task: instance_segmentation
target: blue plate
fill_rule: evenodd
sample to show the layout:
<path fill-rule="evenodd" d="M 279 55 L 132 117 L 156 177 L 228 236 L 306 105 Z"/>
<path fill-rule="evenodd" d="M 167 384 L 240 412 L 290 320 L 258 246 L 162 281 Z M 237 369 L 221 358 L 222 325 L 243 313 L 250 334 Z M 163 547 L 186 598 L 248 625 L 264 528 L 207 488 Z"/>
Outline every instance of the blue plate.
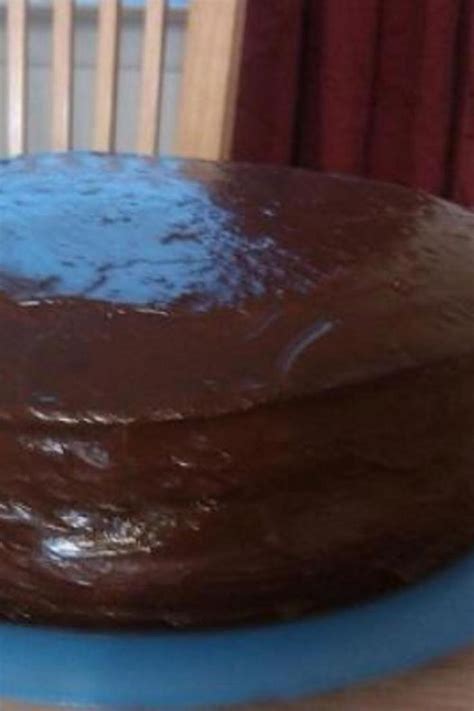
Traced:
<path fill-rule="evenodd" d="M 474 553 L 455 565 L 415 587 L 372 603 L 335 613 L 294 622 L 227 631 L 130 633 L 92 633 L 47 629 L 8 624 L 0 625 L 0 696 L 35 703 L 82 705 L 127 705 L 175 709 L 271 699 L 287 699 L 295 696 L 327 691 L 384 674 L 402 670 L 449 652 L 474 640 Z"/>

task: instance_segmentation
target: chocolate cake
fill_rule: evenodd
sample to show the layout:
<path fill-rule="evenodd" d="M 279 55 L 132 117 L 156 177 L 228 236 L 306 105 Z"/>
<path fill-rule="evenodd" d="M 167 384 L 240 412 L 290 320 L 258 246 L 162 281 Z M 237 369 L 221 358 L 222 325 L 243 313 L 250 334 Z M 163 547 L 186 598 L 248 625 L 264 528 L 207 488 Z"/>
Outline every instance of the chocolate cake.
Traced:
<path fill-rule="evenodd" d="M 415 581 L 469 549 L 474 538 L 474 216 L 461 208 L 419 192 L 388 184 L 286 168 L 75 153 L 15 159 L 0 164 L 0 613 L 4 618 L 79 625 L 213 625 L 288 616 L 364 600 Z"/>

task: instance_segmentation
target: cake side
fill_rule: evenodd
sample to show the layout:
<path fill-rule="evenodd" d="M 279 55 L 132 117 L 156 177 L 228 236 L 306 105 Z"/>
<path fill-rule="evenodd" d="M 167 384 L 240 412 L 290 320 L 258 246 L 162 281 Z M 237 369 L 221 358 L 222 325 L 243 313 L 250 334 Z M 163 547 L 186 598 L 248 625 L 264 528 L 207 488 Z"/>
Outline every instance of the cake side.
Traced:
<path fill-rule="evenodd" d="M 66 156 L 42 156 L 3 162 L 0 168 L 0 614 L 7 618 L 84 625 L 204 625 L 279 617 L 359 601 L 416 580 L 470 547 L 474 540 L 473 450 L 474 418 L 474 215 L 423 193 L 387 184 L 284 168 L 72 153 Z"/>
<path fill-rule="evenodd" d="M 427 195 L 391 185 L 283 168 L 184 161 L 154 161 L 133 156 L 71 155 L 8 160 L 0 166 L 0 330 L 2 341 L 0 356 L 0 419 L 7 421 L 58 421 L 71 424 L 151 421 L 214 416 L 312 393 L 474 350 L 472 274 L 474 270 L 473 215 Z"/>
<path fill-rule="evenodd" d="M 306 402 L 267 406 L 213 420 L 156 423 L 132 427 L 86 428 L 73 432 L 68 428 L 39 426 L 13 436 L 3 429 L 0 438 L 3 465 L 0 516 L 0 611 L 9 618 L 91 626 L 130 626 L 155 624 L 197 626 L 290 616 L 363 600 L 414 582 L 468 549 L 474 543 L 474 495 L 472 434 L 474 430 L 474 358 L 470 358 L 329 392 Z"/>

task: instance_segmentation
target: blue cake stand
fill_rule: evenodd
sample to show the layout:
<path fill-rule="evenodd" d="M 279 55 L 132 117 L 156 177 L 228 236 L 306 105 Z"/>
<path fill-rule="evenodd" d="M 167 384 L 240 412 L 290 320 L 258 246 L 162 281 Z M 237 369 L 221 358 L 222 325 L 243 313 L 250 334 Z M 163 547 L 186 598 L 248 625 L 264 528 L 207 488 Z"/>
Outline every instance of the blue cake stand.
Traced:
<path fill-rule="evenodd" d="M 46 704 L 134 706 L 175 709 L 272 699 L 284 699 L 329 690 L 408 668 L 459 648 L 474 640 L 474 553 L 420 585 L 372 603 L 330 614 L 294 622 L 241 629 L 198 632 L 110 633 L 92 633 L 40 628 L 9 624 L 0 625 L 0 697 Z"/>

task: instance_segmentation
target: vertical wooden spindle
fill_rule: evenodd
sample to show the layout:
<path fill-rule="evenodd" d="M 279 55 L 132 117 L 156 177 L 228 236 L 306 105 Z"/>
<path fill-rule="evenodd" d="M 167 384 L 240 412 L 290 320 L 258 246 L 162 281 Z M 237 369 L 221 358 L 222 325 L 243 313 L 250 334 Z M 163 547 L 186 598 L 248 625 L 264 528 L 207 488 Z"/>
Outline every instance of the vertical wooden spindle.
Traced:
<path fill-rule="evenodd" d="M 27 102 L 27 16 L 28 5 L 27 0 L 8 0 L 7 7 L 7 80 L 8 84 L 7 149 L 10 156 L 25 153 L 27 146 L 26 106 Z"/>
<path fill-rule="evenodd" d="M 93 146 L 96 151 L 108 152 L 114 150 L 117 107 L 117 82 L 120 6 L 120 0 L 100 0 L 99 11 L 95 103 L 95 112 Z"/>
<path fill-rule="evenodd" d="M 68 151 L 71 147 L 73 68 L 73 24 L 74 0 L 53 0 L 53 32 L 52 45 L 53 49 L 52 62 L 52 126 L 51 141 L 52 149 L 58 151 Z"/>
<path fill-rule="evenodd" d="M 146 4 L 142 57 L 140 94 L 137 127 L 137 153 L 154 154 L 156 150 L 157 139 L 159 131 L 160 109 L 162 89 L 163 57 L 165 30 L 165 18 L 166 4 L 165 0 L 149 0 Z"/>

